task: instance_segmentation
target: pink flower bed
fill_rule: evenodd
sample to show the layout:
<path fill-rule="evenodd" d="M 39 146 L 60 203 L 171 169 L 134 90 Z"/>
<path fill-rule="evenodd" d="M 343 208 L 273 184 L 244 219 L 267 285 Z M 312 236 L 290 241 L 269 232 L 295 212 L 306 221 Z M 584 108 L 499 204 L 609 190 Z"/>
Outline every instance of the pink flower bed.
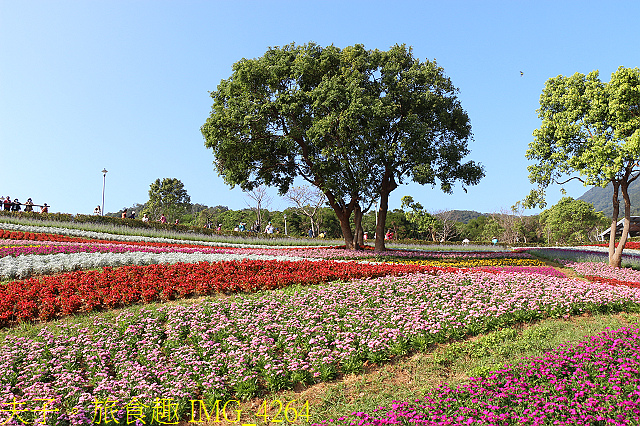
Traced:
<path fill-rule="evenodd" d="M 565 266 L 572 269 L 581 275 L 588 276 L 595 276 L 614 279 L 622 281 L 640 282 L 640 272 L 629 268 L 615 268 L 608 265 L 609 264 L 594 262 L 566 262 Z"/>
<path fill-rule="evenodd" d="M 554 277 L 566 278 L 565 274 L 552 267 L 544 266 L 510 266 L 506 267 L 487 267 L 473 268 L 473 270 L 477 270 L 489 272 L 508 272 L 530 274 L 536 274 Z"/>

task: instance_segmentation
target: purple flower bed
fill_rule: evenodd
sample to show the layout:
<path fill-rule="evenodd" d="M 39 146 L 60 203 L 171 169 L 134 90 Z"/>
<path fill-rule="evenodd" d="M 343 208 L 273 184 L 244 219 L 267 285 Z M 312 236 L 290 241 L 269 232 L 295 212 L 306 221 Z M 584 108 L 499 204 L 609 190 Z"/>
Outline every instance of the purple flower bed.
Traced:
<path fill-rule="evenodd" d="M 576 262 L 608 262 L 608 252 L 597 247 L 587 248 L 581 249 L 556 247 L 558 248 L 546 247 L 532 248 L 520 248 L 516 250 L 521 253 L 525 253 L 529 252 L 542 257 L 554 260 L 564 260 Z M 637 265 L 640 265 L 640 256 L 632 254 L 622 254 L 623 263 L 626 262 Z"/>
<path fill-rule="evenodd" d="M 482 378 L 472 378 L 469 383 L 455 388 L 445 385 L 435 389 L 422 399 L 406 402 L 395 402 L 389 409 L 381 407 L 370 415 L 360 411 L 319 425 L 384 425 L 388 424 L 455 425 L 640 425 L 640 331 L 636 328 L 623 328 L 618 330 L 601 333 L 587 341 L 568 347 L 562 346 L 540 358 L 526 359 L 518 365 L 505 367 Z"/>
<path fill-rule="evenodd" d="M 501 252 L 448 251 L 431 251 L 427 250 L 421 251 L 415 250 L 389 250 L 379 253 L 375 253 L 369 250 L 361 251 L 345 251 L 344 249 L 328 248 L 273 249 L 237 248 L 224 248 L 230 253 L 256 254 L 269 255 L 281 255 L 285 252 L 292 255 L 310 258 L 339 259 L 366 258 L 375 258 L 383 260 L 390 258 L 425 258 L 434 259 L 467 258 L 489 259 L 496 258 L 533 258 L 527 253 Z"/>
<path fill-rule="evenodd" d="M 305 257 L 306 258 L 339 259 L 378 258 L 430 258 L 435 259 L 458 258 L 479 258 L 484 259 L 509 257 L 510 258 L 532 258 L 528 253 L 455 251 L 447 252 L 399 250 L 386 251 L 381 253 L 375 253 L 371 251 L 347 251 L 343 249 L 329 248 L 302 248 L 298 249 L 276 248 L 208 247 L 161 247 L 134 245 L 86 242 L 63 242 L 16 240 L 0 240 L 0 257 L 34 254 L 42 255 L 62 253 L 98 252 L 105 253 L 114 253 L 137 252 L 160 253 L 172 252 L 181 253 L 214 253 Z"/>

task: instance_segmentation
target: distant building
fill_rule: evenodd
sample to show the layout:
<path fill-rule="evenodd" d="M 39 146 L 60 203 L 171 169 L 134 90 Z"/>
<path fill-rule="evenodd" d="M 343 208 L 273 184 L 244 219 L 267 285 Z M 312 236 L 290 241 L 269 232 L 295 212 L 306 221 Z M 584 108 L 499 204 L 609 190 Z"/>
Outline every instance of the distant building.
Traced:
<path fill-rule="evenodd" d="M 634 237 L 640 235 L 640 216 L 630 216 L 630 220 L 629 237 Z M 616 236 L 621 236 L 624 225 L 624 217 L 618 221 L 616 231 Z M 609 238 L 611 229 L 610 227 L 603 232 L 598 235 L 598 240 L 605 240 Z"/>

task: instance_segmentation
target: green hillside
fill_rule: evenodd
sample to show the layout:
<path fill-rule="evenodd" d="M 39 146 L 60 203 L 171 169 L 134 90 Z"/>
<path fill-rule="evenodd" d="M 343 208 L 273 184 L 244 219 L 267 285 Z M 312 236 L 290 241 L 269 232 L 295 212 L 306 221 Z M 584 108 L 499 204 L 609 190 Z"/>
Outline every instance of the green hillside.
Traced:
<path fill-rule="evenodd" d="M 593 204 L 595 211 L 602 211 L 606 216 L 611 217 L 613 210 L 612 202 L 613 190 L 612 184 L 610 184 L 605 188 L 597 187 L 593 187 L 587 191 L 580 197 L 577 199 Z M 629 187 L 629 193 L 631 201 L 631 215 L 640 215 L 640 180 L 635 180 Z M 620 211 L 619 216 L 623 216 L 624 212 L 624 202 L 622 199 L 622 194 L 619 192 Z"/>
<path fill-rule="evenodd" d="M 453 219 L 457 222 L 467 223 L 471 220 L 475 219 L 480 216 L 483 216 L 484 214 L 476 211 L 462 210 L 453 210 Z"/>

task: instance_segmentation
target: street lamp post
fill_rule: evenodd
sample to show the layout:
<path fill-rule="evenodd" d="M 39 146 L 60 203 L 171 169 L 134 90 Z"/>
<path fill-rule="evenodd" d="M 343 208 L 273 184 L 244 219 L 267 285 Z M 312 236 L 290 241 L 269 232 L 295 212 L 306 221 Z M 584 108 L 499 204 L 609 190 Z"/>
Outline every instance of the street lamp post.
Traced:
<path fill-rule="evenodd" d="M 103 168 L 102 172 L 103 174 L 103 182 L 102 199 L 102 203 L 101 216 L 104 216 L 104 197 L 105 191 L 106 175 L 108 171 L 107 172 L 106 168 Z"/>
<path fill-rule="evenodd" d="M 287 233 L 287 221 L 286 223 L 287 216 L 286 214 L 282 215 L 284 216 L 284 221 L 285 231 L 285 235 L 289 235 Z"/>

